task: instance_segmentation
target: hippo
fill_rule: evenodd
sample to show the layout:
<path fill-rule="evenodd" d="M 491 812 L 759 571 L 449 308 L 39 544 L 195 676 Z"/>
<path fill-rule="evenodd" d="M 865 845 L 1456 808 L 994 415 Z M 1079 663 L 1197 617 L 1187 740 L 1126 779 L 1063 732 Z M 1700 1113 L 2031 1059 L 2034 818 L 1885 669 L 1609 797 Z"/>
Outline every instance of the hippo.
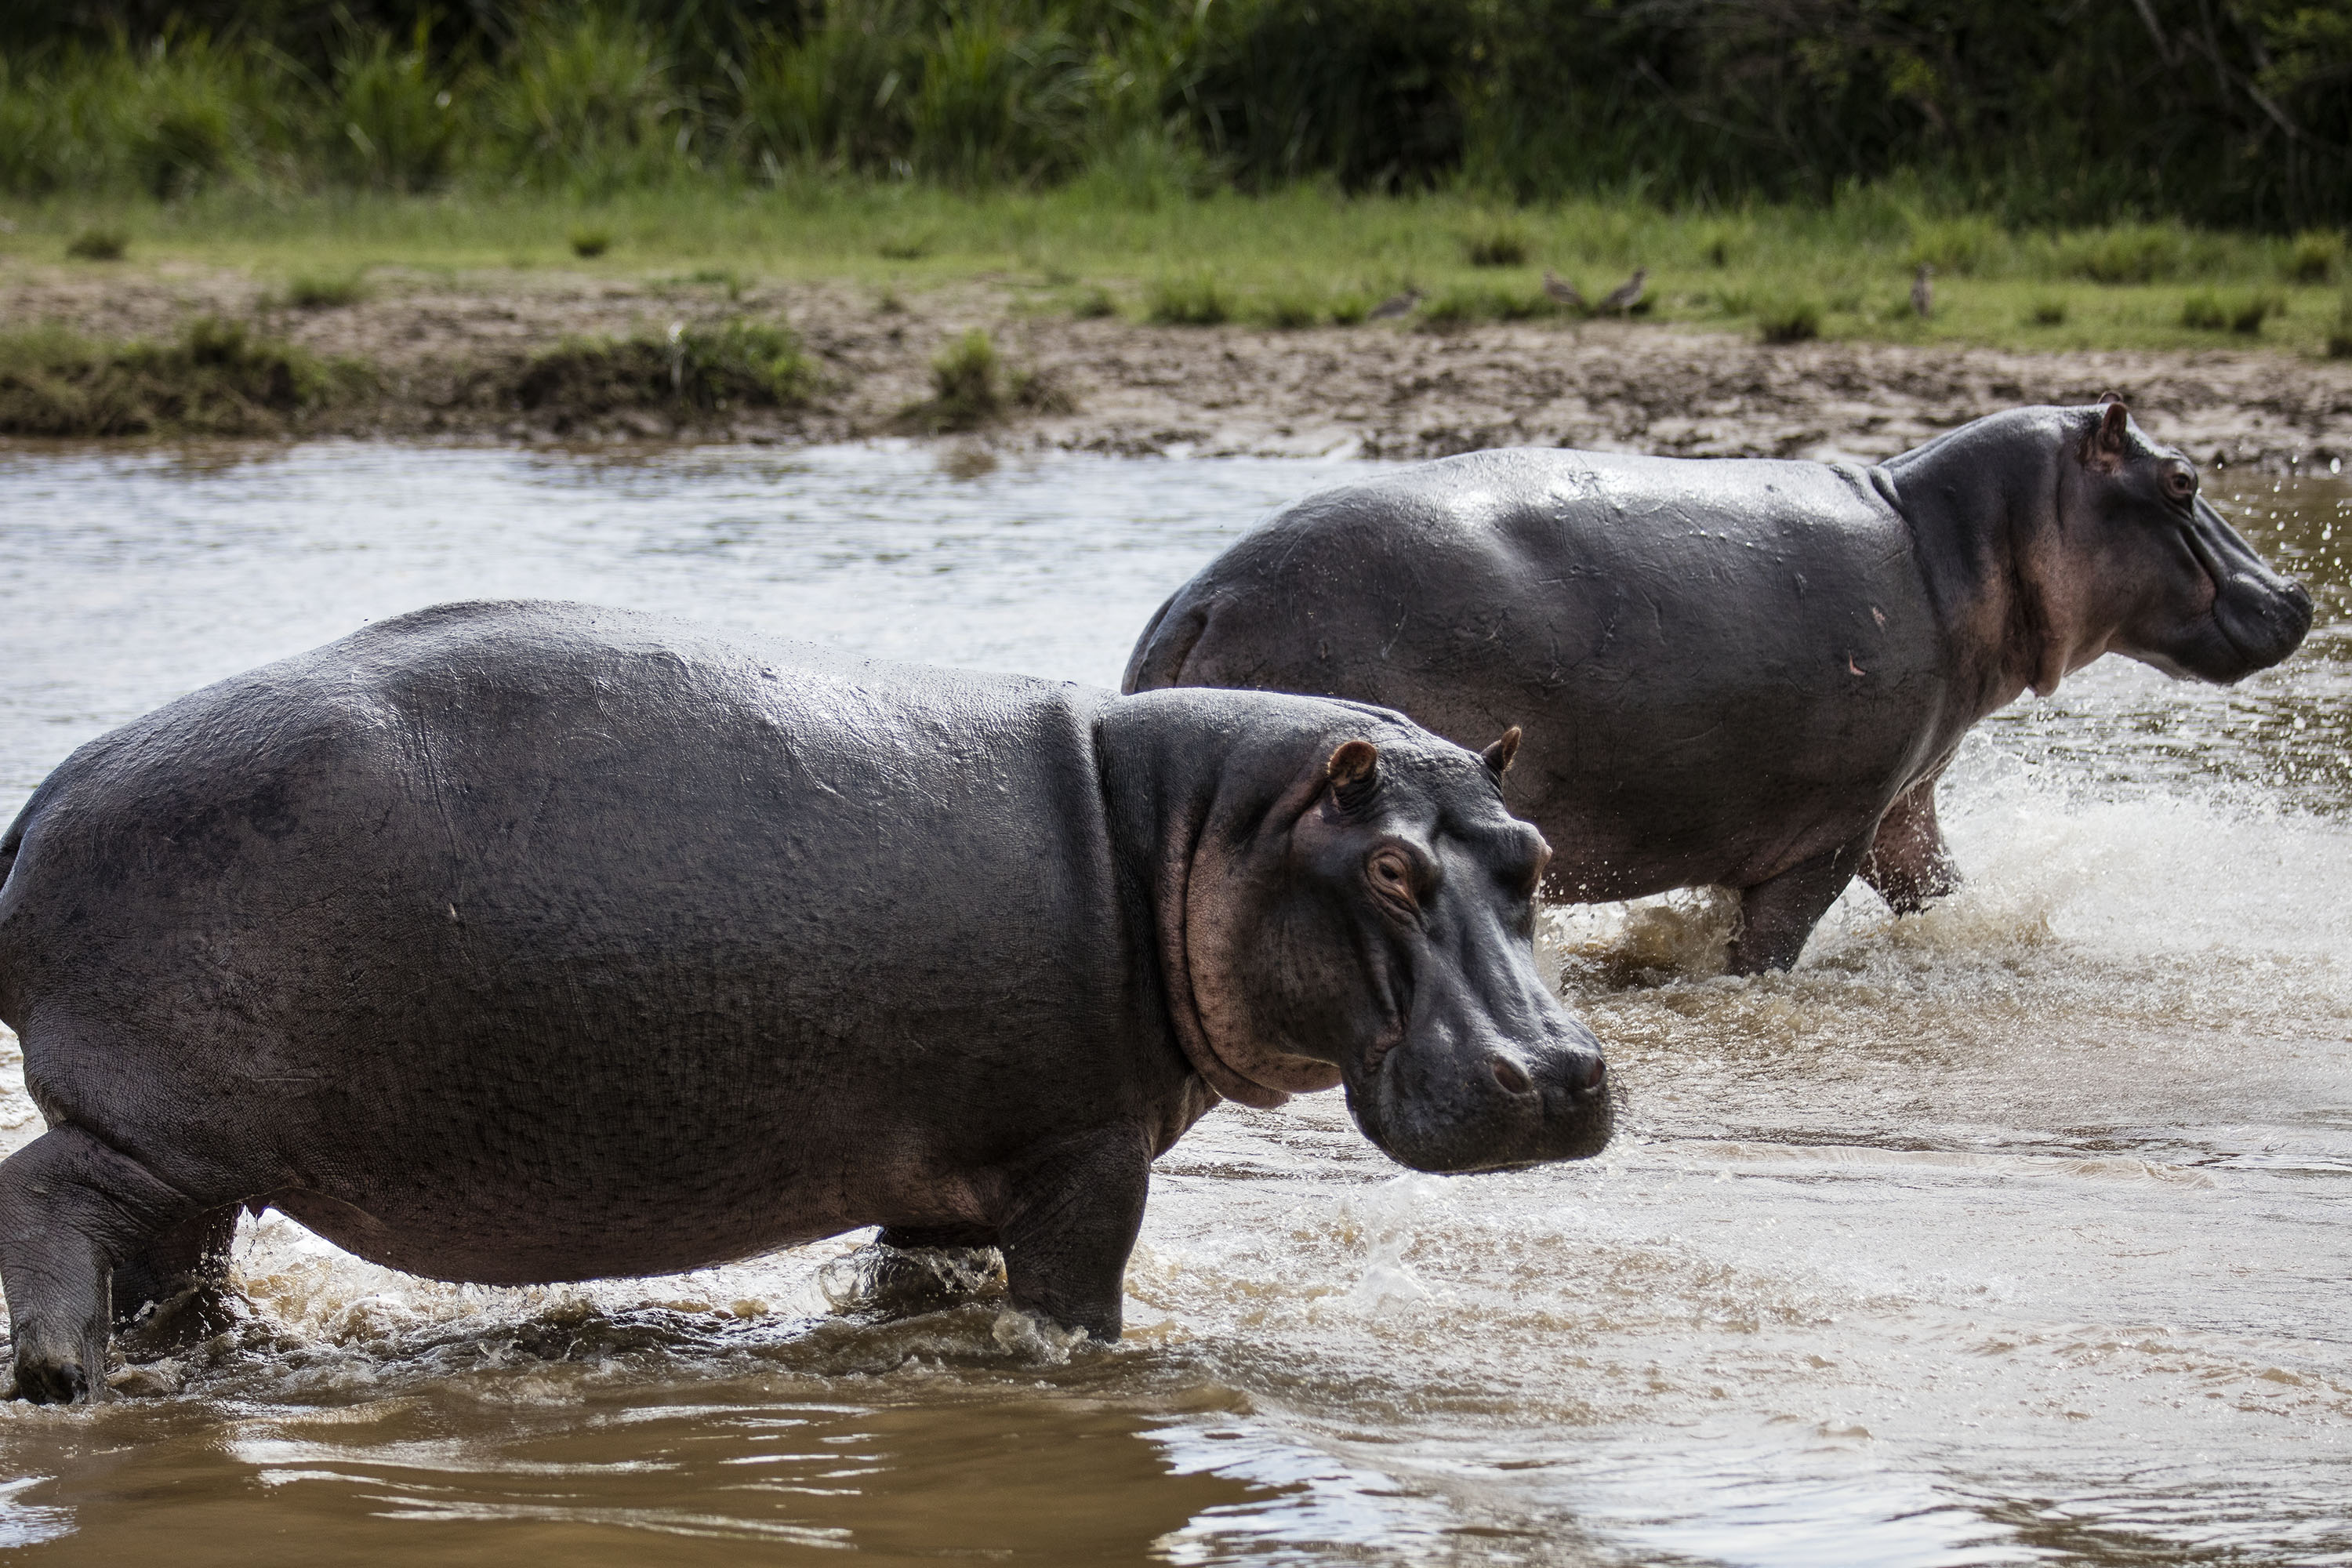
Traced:
<path fill-rule="evenodd" d="M 1527 735 L 1505 799 L 1556 846 L 1545 892 L 1566 901 L 1604 901 L 1702 885 L 1737 889 L 1741 920 L 1727 959 L 1734 973 L 1787 968 L 1857 870 L 1898 914 L 1916 911 L 1958 884 L 1935 815 L 1935 784 L 1970 727 L 2027 689 L 2047 696 L 2064 676 L 2112 650 L 2180 678 L 2231 683 L 2291 654 L 2309 629 L 2311 595 L 2268 566 L 2200 495 L 2198 471 L 2179 450 L 2153 444 L 2113 397 L 2095 406 L 2018 408 L 1975 421 L 1877 466 L 1754 459 L 1672 459 L 1547 449 L 1496 449 L 1412 466 L 1317 493 L 1276 512 L 1172 595 L 1140 635 L 1122 682 L 1129 693 L 1191 685 L 1279 690 L 1376 701 L 1456 740 L 1518 724 Z"/>
<path fill-rule="evenodd" d="M 1223 1097 L 1259 1108 L 1337 1084 L 1371 1142 L 1414 1169 L 1466 1173 L 1591 1156 L 1611 1135 L 1610 1097 L 1599 1047 L 1536 972 L 1531 922 L 1548 847 L 1500 804 L 1515 736 L 1472 753 L 1375 707 L 1272 694 L 1192 690 L 1128 697 L 1070 684 L 870 662 L 793 641 L 728 640 L 687 624 L 575 605 L 502 602 L 424 609 L 195 692 L 82 746 L 45 780 L 0 842 L 0 1016 L 21 1036 L 26 1085 L 47 1130 L 0 1165 L 0 1258 L 20 1394 L 42 1403 L 101 1396 L 111 1327 L 192 1282 L 219 1281 L 238 1210 L 277 1209 L 363 1259 L 441 1279 L 506 1285 L 674 1273 L 875 1225 L 887 1247 L 997 1247 L 1013 1307 L 1111 1340 L 1153 1161 Z"/>

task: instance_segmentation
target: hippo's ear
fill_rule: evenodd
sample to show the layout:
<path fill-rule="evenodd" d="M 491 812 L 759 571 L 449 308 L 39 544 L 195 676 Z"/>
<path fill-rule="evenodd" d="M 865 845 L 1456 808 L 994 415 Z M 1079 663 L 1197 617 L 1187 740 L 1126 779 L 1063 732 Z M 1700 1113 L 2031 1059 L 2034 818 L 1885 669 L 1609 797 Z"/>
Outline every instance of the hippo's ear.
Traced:
<path fill-rule="evenodd" d="M 1515 757 L 1522 737 L 1522 730 L 1517 726 L 1511 726 L 1482 752 L 1482 758 L 1487 769 L 1498 782 L 1507 772 Z"/>
<path fill-rule="evenodd" d="M 2118 398 L 2112 401 L 2103 400 L 2103 415 L 2084 443 L 2082 455 L 2085 466 L 2098 471 L 2113 473 L 2120 465 L 2127 453 L 2127 427 L 2130 416 L 2127 406 Z"/>
<path fill-rule="evenodd" d="M 1354 814 L 1369 804 L 1379 789 L 1378 748 L 1367 740 L 1352 740 L 1337 748 L 1327 763 L 1327 777 L 1339 809 L 1344 814 Z"/>

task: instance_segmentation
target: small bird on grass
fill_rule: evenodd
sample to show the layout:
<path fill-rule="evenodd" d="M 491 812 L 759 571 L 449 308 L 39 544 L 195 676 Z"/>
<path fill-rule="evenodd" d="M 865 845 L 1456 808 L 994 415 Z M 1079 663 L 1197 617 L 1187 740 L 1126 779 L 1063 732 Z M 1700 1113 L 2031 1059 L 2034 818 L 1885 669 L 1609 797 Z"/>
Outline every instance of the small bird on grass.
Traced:
<path fill-rule="evenodd" d="M 1601 301 L 1597 310 L 1601 315 L 1629 313 L 1643 296 L 1647 268 L 1637 268 L 1628 280 L 1611 291 Z"/>
<path fill-rule="evenodd" d="M 1935 270 L 1932 265 L 1923 262 L 1917 267 L 1910 291 L 1910 300 L 1916 314 L 1923 320 L 1933 313 L 1934 293 L 1931 280 Z"/>
<path fill-rule="evenodd" d="M 1424 296 L 1416 287 L 1409 289 L 1382 301 L 1369 311 L 1369 320 L 1387 320 L 1404 316 L 1413 310 Z"/>
<path fill-rule="evenodd" d="M 1574 310 L 1589 311 L 1590 308 L 1585 298 L 1576 285 L 1560 278 L 1553 271 L 1547 269 L 1544 276 L 1543 286 L 1546 295 L 1556 303 Z"/>

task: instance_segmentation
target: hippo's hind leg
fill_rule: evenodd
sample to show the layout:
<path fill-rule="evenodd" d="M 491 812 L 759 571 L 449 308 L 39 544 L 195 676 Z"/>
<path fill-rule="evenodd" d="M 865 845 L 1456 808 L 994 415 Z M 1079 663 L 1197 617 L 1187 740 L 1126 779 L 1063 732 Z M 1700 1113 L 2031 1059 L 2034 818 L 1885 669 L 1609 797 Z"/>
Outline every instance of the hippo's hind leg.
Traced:
<path fill-rule="evenodd" d="M 1011 1305 L 1114 1342 L 1122 1331 L 1125 1268 L 1140 1226 L 1148 1195 L 1150 1151 L 1140 1129 L 1120 1127 L 1064 1147 L 1019 1173 L 1013 1184 L 1011 1210 L 998 1227 Z"/>
<path fill-rule="evenodd" d="M 1734 974 L 1753 974 L 1790 968 L 1796 963 L 1815 926 L 1851 881 L 1872 840 L 1865 836 L 1794 866 L 1769 880 L 1741 889 L 1741 927 L 1728 952 L 1728 969 Z"/>
<path fill-rule="evenodd" d="M 102 1398 L 106 1385 L 113 1271 L 199 1212 L 199 1206 L 136 1163 L 69 1123 L 53 1128 L 0 1164 L 0 1284 L 10 1309 L 17 1393 L 37 1404 Z"/>
<path fill-rule="evenodd" d="M 1935 795 L 1938 776 L 1931 773 L 1898 797 L 1883 816 L 1859 873 L 1897 914 L 1914 914 L 1958 888 L 1958 869 L 1945 844 L 1937 815 Z"/>

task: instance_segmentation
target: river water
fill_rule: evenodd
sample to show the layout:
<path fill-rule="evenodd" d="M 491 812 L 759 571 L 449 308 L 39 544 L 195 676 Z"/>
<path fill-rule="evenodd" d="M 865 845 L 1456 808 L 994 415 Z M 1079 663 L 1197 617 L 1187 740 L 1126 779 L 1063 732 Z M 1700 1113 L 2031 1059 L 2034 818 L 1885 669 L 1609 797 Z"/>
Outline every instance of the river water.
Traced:
<path fill-rule="evenodd" d="M 122 1373 L 123 1398 L 94 1411 L 0 1405 L 0 1541 L 34 1563 L 908 1563 L 1957 1564 L 2352 1562 L 2352 758 L 2343 482 L 2214 474 L 2208 493 L 2320 595 L 2319 627 L 2289 665 L 2229 690 L 2186 687 L 2115 659 L 1984 726 L 1945 785 L 1947 826 L 1971 881 L 1942 909 L 1898 924 L 1863 892 L 1838 907 L 1794 973 L 1748 981 L 1717 975 L 1724 911 L 1697 894 L 1545 917 L 1545 954 L 1608 1048 L 1622 1100 L 1618 1142 L 1594 1163 L 1473 1179 L 1404 1174 L 1369 1148 L 1329 1094 L 1268 1114 L 1221 1108 L 1160 1164 L 1118 1347 L 1066 1346 L 986 1301 L 889 1324 L 856 1310 L 852 1237 L 676 1279 L 526 1290 L 435 1286 L 356 1262 L 277 1217 L 245 1226 L 236 1266 L 251 1313 L 208 1342 Z M 120 453 L 13 448 L 0 465 L 0 816 L 79 741 L 194 686 L 417 605 L 469 595 L 568 596 L 667 611 L 903 657 L 1115 683 L 1133 634 L 1162 595 L 1265 507 L 1352 470 L 1344 463 L 1063 458 L 961 475 L 908 447 L 608 457 L 334 445 Z M 5 1148 L 38 1131 L 3 1030 Z"/>

